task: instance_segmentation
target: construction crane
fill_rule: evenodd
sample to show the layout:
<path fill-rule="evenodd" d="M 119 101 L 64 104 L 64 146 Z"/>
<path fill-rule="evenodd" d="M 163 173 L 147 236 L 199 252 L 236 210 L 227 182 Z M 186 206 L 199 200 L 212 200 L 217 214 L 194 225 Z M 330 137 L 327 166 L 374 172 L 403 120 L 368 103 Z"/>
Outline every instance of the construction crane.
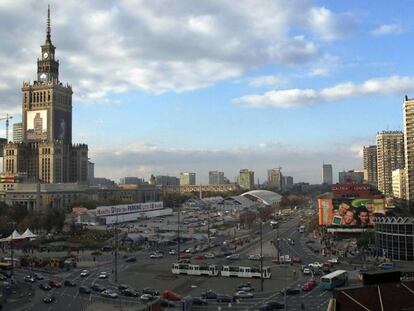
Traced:
<path fill-rule="evenodd" d="M 0 121 L 3 120 L 7 121 L 6 122 L 6 141 L 9 142 L 8 136 L 9 134 L 9 120 L 13 118 L 13 116 L 12 116 L 7 113 L 5 117 L 0 117 Z"/>

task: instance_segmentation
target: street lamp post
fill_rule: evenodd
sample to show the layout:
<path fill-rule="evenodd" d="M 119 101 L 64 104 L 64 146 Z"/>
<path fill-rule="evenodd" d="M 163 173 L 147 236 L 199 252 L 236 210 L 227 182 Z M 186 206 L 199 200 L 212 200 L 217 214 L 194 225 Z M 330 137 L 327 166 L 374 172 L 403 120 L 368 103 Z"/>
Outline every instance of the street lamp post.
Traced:
<path fill-rule="evenodd" d="M 261 292 L 263 292 L 264 283 L 263 272 L 263 223 L 261 218 L 260 221 L 260 260 L 261 272 L 260 276 L 261 284 Z"/>
<path fill-rule="evenodd" d="M 117 211 L 116 217 L 115 234 L 115 254 L 114 252 L 115 258 L 115 281 L 117 284 L 118 280 L 118 213 Z"/>
<path fill-rule="evenodd" d="M 179 262 L 180 258 L 180 239 L 181 241 L 180 234 L 180 217 L 181 209 L 180 204 L 178 204 L 177 219 L 177 259 Z"/>
<path fill-rule="evenodd" d="M 10 245 L 11 259 L 11 277 L 13 277 L 14 273 L 14 257 L 13 240 L 13 233 L 12 233 L 10 241 Z M 13 232 L 14 232 L 14 228 L 16 224 L 16 222 L 12 221 L 11 223 L 13 228 Z"/>

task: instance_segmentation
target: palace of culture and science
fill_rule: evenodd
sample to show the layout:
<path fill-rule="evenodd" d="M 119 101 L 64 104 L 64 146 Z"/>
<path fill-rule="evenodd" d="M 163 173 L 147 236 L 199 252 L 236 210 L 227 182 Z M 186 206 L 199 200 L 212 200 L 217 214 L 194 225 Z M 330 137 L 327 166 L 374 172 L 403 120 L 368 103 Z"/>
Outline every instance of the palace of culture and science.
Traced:
<path fill-rule="evenodd" d="M 59 62 L 56 58 L 55 47 L 51 41 L 50 10 L 48 10 L 46 37 L 45 43 L 41 47 L 41 55 L 37 62 L 37 80 L 32 83 L 24 81 L 22 89 L 22 111 L 23 141 L 16 143 L 8 143 L 4 145 L 3 159 L 3 174 L 7 176 L 23 176 L 28 180 L 44 183 L 86 183 L 88 178 L 88 146 L 84 144 L 72 145 L 72 87 L 68 84 L 63 84 L 59 79 Z"/>

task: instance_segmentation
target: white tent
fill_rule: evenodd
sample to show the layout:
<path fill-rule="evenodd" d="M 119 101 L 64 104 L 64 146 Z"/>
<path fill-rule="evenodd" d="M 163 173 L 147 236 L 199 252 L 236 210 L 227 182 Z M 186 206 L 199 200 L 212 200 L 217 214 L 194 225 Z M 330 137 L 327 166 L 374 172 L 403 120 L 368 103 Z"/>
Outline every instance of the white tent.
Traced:
<path fill-rule="evenodd" d="M 18 230 L 14 230 L 12 234 L 9 236 L 5 238 L 1 239 L 0 238 L 0 242 L 9 242 L 13 240 L 20 240 L 24 238 L 16 231 Z"/>
<path fill-rule="evenodd" d="M 35 238 L 38 236 L 34 234 L 29 230 L 31 229 L 27 228 L 25 232 L 21 235 L 21 238 L 28 238 L 30 239 Z"/>

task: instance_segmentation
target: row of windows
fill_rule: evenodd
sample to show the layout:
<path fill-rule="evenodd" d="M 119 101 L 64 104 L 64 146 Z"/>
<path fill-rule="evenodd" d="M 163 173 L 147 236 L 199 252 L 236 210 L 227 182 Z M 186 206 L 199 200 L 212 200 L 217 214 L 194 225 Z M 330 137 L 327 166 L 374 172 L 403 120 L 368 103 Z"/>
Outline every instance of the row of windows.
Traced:
<path fill-rule="evenodd" d="M 15 155 L 15 150 L 11 149 L 13 150 L 6 150 L 6 156 L 11 156 Z"/>

